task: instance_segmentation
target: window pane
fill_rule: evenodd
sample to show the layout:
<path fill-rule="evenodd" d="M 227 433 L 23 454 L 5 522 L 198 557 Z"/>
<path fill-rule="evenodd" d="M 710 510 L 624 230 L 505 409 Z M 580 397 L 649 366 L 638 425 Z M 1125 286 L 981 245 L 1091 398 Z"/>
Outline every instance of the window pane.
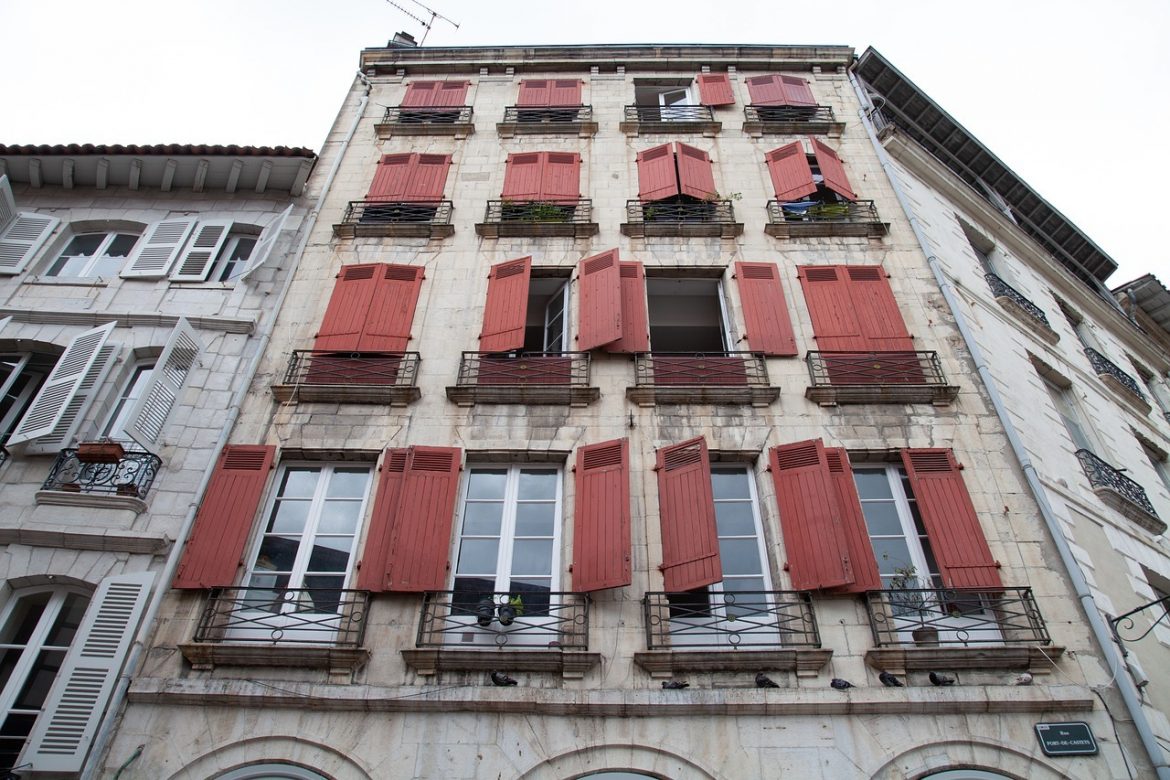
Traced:
<path fill-rule="evenodd" d="M 111 257 L 105 254 L 93 261 L 93 264 L 86 276 L 91 277 L 112 277 L 117 275 L 121 269 L 124 259 L 120 257 Z"/>
<path fill-rule="evenodd" d="M 551 582 L 549 578 L 530 577 L 521 579 L 514 578 L 510 580 L 508 591 L 511 596 L 519 597 L 524 617 L 535 617 L 547 614 L 550 598 Z"/>
<path fill-rule="evenodd" d="M 711 476 L 714 499 L 717 501 L 721 499 L 745 499 L 750 497 L 747 472 L 741 470 L 729 471 L 712 470 Z"/>
<path fill-rule="evenodd" d="M 861 505 L 867 526 L 870 535 L 884 536 L 888 535 L 899 536 L 904 534 L 895 504 L 891 502 L 868 502 Z"/>
<path fill-rule="evenodd" d="M 542 502 L 540 503 L 526 503 L 517 505 L 516 536 L 552 536 L 554 532 L 555 520 L 555 504 Z"/>
<path fill-rule="evenodd" d="M 889 484 L 884 470 L 864 470 L 854 469 L 854 479 L 861 500 L 876 498 L 892 498 Z"/>
<path fill-rule="evenodd" d="M 465 539 L 461 542 L 457 571 L 461 574 L 477 574 L 494 575 L 497 569 L 498 561 L 498 539 Z"/>
<path fill-rule="evenodd" d="M 541 499 L 550 500 L 555 499 L 556 495 L 557 477 L 557 472 L 521 470 L 519 478 L 518 499 L 523 500 Z"/>
<path fill-rule="evenodd" d="M 35 665 L 30 671 L 25 685 L 14 702 L 14 708 L 38 710 L 43 704 L 56 677 L 65 656 L 66 650 L 42 650 L 38 655 Z"/>
<path fill-rule="evenodd" d="M 105 234 L 89 234 L 76 236 L 72 239 L 62 254 L 62 257 L 93 256 L 105 238 Z"/>
<path fill-rule="evenodd" d="M 472 499 L 493 499 L 502 500 L 504 496 L 507 470 L 493 470 L 475 469 L 469 477 L 467 498 Z"/>
<path fill-rule="evenodd" d="M 719 536 L 755 536 L 755 525 L 751 502 L 716 502 L 715 506 L 717 525 L 717 532 Z"/>
<path fill-rule="evenodd" d="M 312 497 L 315 489 L 320 470 L 315 468 L 286 468 L 279 495 L 286 497 Z"/>
<path fill-rule="evenodd" d="M 5 644 L 26 644 L 36 626 L 52 594 L 48 591 L 23 597 L 18 602 L 7 622 L 1 638 Z"/>
<path fill-rule="evenodd" d="M 300 542 L 299 537 L 288 538 L 271 536 L 264 538 L 254 567 L 255 571 L 269 571 L 288 572 L 292 569 Z"/>
<path fill-rule="evenodd" d="M 352 537 L 318 537 L 310 555 L 308 570 L 316 572 L 345 572 L 348 566 L 349 554 L 353 541 Z"/>
<path fill-rule="evenodd" d="M 547 540 L 516 540 L 513 549 L 512 575 L 551 575 L 552 539 Z"/>
<path fill-rule="evenodd" d="M 320 522 L 318 528 L 318 533 L 343 534 L 352 534 L 357 527 L 363 502 L 357 501 L 325 501 L 322 507 Z"/>
<path fill-rule="evenodd" d="M 725 575 L 749 575 L 760 574 L 762 570 L 760 565 L 759 548 L 755 539 L 724 539 L 719 542 L 722 570 Z"/>
<path fill-rule="evenodd" d="M 503 504 L 496 502 L 470 502 L 465 505 L 463 535 L 468 536 L 496 536 L 500 534 Z"/>
<path fill-rule="evenodd" d="M 103 253 L 109 257 L 124 258 L 128 256 L 135 245 L 139 237 L 133 234 L 117 234 Z"/>
<path fill-rule="evenodd" d="M 89 598 L 78 594 L 68 594 L 58 614 L 57 618 L 46 639 L 46 645 L 62 647 L 66 647 L 71 644 L 89 603 Z"/>
<path fill-rule="evenodd" d="M 63 256 L 55 262 L 48 272 L 48 276 L 75 277 L 79 277 L 89 262 L 89 258 L 85 257 L 69 257 Z"/>
<path fill-rule="evenodd" d="M 905 539 L 872 539 L 871 543 L 873 547 L 879 570 L 882 575 L 893 575 L 898 568 L 908 568 L 914 565 Z"/>
<path fill-rule="evenodd" d="M 267 533 L 298 533 L 303 532 L 306 523 L 311 502 L 306 500 L 282 500 L 277 502 L 268 526 L 266 530 Z"/>
<path fill-rule="evenodd" d="M 327 491 L 327 498 L 362 498 L 366 494 L 369 476 L 369 470 L 365 468 L 347 468 L 334 470 Z"/>

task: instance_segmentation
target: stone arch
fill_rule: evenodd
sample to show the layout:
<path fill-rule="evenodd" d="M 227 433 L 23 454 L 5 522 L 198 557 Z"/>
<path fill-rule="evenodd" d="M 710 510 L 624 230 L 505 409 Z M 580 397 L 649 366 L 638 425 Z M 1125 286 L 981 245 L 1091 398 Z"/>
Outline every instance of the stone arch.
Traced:
<path fill-rule="evenodd" d="M 688 758 L 659 748 L 630 744 L 607 744 L 586 747 L 566 752 L 546 760 L 521 775 L 518 780 L 574 780 L 607 770 L 612 771 L 618 770 L 636 773 L 663 780 L 723 780 L 723 778 L 702 768 Z"/>
<path fill-rule="evenodd" d="M 1064 780 L 1068 775 L 1049 764 L 1011 744 L 983 738 L 979 740 L 950 740 L 915 746 L 890 759 L 872 775 L 873 780 L 900 780 L 907 777 L 916 780 L 929 780 L 935 775 L 951 770 L 969 769 L 993 773 L 1011 780 Z"/>
<path fill-rule="evenodd" d="M 372 780 L 370 774 L 350 757 L 325 744 L 288 736 L 265 736 L 237 741 L 217 748 L 198 757 L 170 776 L 167 780 L 203 780 L 220 777 L 232 771 L 245 769 L 250 766 L 277 763 L 308 770 L 330 780 Z"/>

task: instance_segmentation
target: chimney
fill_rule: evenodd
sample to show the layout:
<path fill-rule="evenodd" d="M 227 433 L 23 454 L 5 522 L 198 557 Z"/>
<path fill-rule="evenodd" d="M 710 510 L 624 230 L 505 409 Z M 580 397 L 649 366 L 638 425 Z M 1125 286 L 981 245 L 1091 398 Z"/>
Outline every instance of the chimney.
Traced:
<path fill-rule="evenodd" d="M 416 48 L 418 45 L 414 37 L 409 33 L 400 31 L 395 33 L 392 39 L 388 43 L 388 48 Z"/>

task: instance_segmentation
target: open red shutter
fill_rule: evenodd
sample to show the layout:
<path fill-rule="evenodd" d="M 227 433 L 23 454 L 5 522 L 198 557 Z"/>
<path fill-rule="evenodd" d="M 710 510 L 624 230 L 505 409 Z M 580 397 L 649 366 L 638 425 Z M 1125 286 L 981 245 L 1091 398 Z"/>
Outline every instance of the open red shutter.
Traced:
<path fill-rule="evenodd" d="M 391 448 L 386 451 L 380 475 L 358 573 L 356 588 L 373 592 L 382 592 L 389 587 L 391 571 L 389 567 L 395 523 L 397 519 L 409 450 L 405 448 Z"/>
<path fill-rule="evenodd" d="M 728 74 L 724 73 L 710 73 L 706 74 L 699 74 L 697 78 L 700 96 L 700 104 L 707 106 L 716 106 L 731 105 L 735 103 L 735 99 Z"/>
<path fill-rule="evenodd" d="M 469 82 L 465 81 L 445 81 L 440 83 L 435 92 L 433 105 L 443 107 L 454 107 L 466 105 L 466 98 Z"/>
<path fill-rule="evenodd" d="M 575 203 L 580 197 L 580 155 L 576 153 L 552 152 L 540 153 L 544 158 L 543 162 L 539 197 L 541 201 Z"/>
<path fill-rule="evenodd" d="M 405 351 L 411 335 L 411 328 L 419 294 L 424 275 L 421 267 L 387 264 L 380 264 L 375 275 L 376 284 L 358 348 L 362 351 Z"/>
<path fill-rule="evenodd" d="M 582 82 L 577 79 L 558 79 L 550 82 L 550 93 L 548 105 L 553 106 L 565 107 L 582 105 Z"/>
<path fill-rule="evenodd" d="M 746 79 L 749 92 L 750 105 L 786 105 L 786 98 L 780 76 L 775 73 L 761 76 L 750 77 Z"/>
<path fill-rule="evenodd" d="M 672 197 L 680 194 L 672 143 L 667 143 L 637 153 L 637 162 L 639 182 L 639 199 L 643 201 L 652 201 Z"/>
<path fill-rule="evenodd" d="M 224 448 L 212 474 L 198 511 L 172 586 L 179 589 L 201 589 L 230 586 L 236 584 L 236 576 L 264 491 L 276 451 L 276 447 L 263 445 L 229 445 Z"/>
<path fill-rule="evenodd" d="M 857 197 L 851 188 L 841 160 L 833 149 L 816 138 L 811 139 L 814 153 L 826 187 L 852 202 Z"/>
<path fill-rule="evenodd" d="M 435 105 L 435 97 L 442 82 L 434 81 L 417 81 L 408 85 L 406 93 L 402 99 L 401 107 L 429 107 Z"/>
<path fill-rule="evenodd" d="M 575 498 L 572 582 L 577 593 L 631 585 L 631 533 L 629 447 L 628 439 L 623 438 L 578 448 L 575 475 Z"/>
<path fill-rule="evenodd" d="M 807 81 L 799 77 L 781 75 L 779 78 L 786 104 L 792 106 L 817 106 L 816 101 Z"/>
<path fill-rule="evenodd" d="M 510 154 L 506 162 L 505 177 L 502 198 L 506 200 L 518 200 L 532 201 L 540 199 L 542 186 L 542 172 L 544 164 L 544 153 L 533 152 L 533 153 Z"/>
<path fill-rule="evenodd" d="M 344 265 L 336 280 L 332 294 L 314 343 L 315 350 L 353 351 L 359 350 L 375 293 L 380 285 L 383 264 Z"/>
<path fill-rule="evenodd" d="M 847 278 L 852 309 L 858 321 L 860 331 L 866 342 L 866 349 L 874 351 L 914 351 L 913 340 L 908 332 L 884 270 L 879 266 L 841 266 L 837 272 Z"/>
<path fill-rule="evenodd" d="M 648 316 L 644 268 L 641 262 L 631 261 L 621 261 L 619 266 L 622 325 L 622 337 L 606 345 L 606 351 L 613 353 L 633 353 L 649 351 Z"/>
<path fill-rule="evenodd" d="M 817 351 L 849 351 L 860 352 L 869 351 L 869 342 L 862 333 L 851 297 L 846 266 L 799 266 L 798 274 L 812 323 Z"/>
<path fill-rule="evenodd" d="M 531 271 L 531 256 L 491 266 L 489 278 L 483 325 L 480 337 L 480 352 L 501 352 L 523 348 L 527 309 L 527 301 Z"/>
<path fill-rule="evenodd" d="M 614 249 L 583 259 L 580 263 L 578 273 L 579 307 L 578 350 L 589 350 L 619 340 L 623 335 L 621 279 L 618 250 Z"/>
<path fill-rule="evenodd" d="M 837 502 L 837 490 L 829 470 L 823 443 L 819 438 L 770 448 L 769 456 L 787 559 L 787 565 L 793 588 L 797 590 L 835 588 L 853 583 L 854 576 Z"/>
<path fill-rule="evenodd" d="M 443 199 L 448 170 L 452 160 L 451 155 L 429 154 L 412 155 L 413 159 L 407 173 L 402 195 L 403 201 L 438 201 Z"/>
<path fill-rule="evenodd" d="M 784 202 L 795 201 L 815 193 L 817 189 L 802 143 L 798 141 L 765 153 L 765 157 L 777 200 Z"/>
<path fill-rule="evenodd" d="M 902 460 L 945 587 L 1002 588 L 998 567 L 988 545 L 974 507 L 960 473 L 960 468 L 951 449 L 902 449 Z"/>
<path fill-rule="evenodd" d="M 662 565 L 666 592 L 680 592 L 719 582 L 722 574 L 707 446 L 704 438 L 700 437 L 682 443 L 657 450 L 657 473 L 662 544 Z"/>
<path fill-rule="evenodd" d="M 446 588 L 451 539 L 462 454 L 459 448 L 414 446 L 409 449 L 397 510 L 394 516 L 390 547 L 386 562 L 385 590 L 399 592 L 419 592 Z"/>
<path fill-rule="evenodd" d="M 778 269 L 774 263 L 757 263 L 737 262 L 734 268 L 743 309 L 748 343 L 751 350 L 774 356 L 795 356 L 797 352 L 794 333 L 784 297 Z"/>
<path fill-rule="evenodd" d="M 714 200 L 719 196 L 714 182 L 712 166 L 709 156 L 703 150 L 678 142 L 677 147 L 677 160 L 679 181 L 682 193 L 704 200 Z"/>
<path fill-rule="evenodd" d="M 414 167 L 417 155 L 413 154 L 387 154 L 382 157 L 378 165 L 366 198 L 370 200 L 387 201 L 402 201 L 407 188 L 407 182 Z"/>
<path fill-rule="evenodd" d="M 824 448 L 830 473 L 836 492 L 837 506 L 850 562 L 852 566 L 854 582 L 840 589 L 844 592 L 859 592 L 882 589 L 881 580 L 853 476 L 850 462 L 845 448 Z"/>
<path fill-rule="evenodd" d="M 549 106 L 550 94 L 550 80 L 521 80 L 517 101 L 517 105 L 530 107 L 537 106 Z"/>

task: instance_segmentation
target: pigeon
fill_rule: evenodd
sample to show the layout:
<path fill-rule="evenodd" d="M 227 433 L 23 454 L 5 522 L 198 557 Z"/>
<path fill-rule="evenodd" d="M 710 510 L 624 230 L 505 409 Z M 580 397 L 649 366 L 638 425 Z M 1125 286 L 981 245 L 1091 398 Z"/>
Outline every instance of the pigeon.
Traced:
<path fill-rule="evenodd" d="M 490 678 L 493 684 L 497 686 L 513 686 L 517 685 L 517 681 L 504 673 L 493 671 L 490 674 Z"/>
<path fill-rule="evenodd" d="M 1023 672 L 1016 677 L 1014 681 L 1014 685 L 1021 686 L 1030 686 L 1033 682 L 1033 675 L 1027 672 Z"/>
<path fill-rule="evenodd" d="M 830 683 L 831 687 L 838 690 L 846 690 L 855 687 L 852 683 L 840 678 L 833 678 Z"/>
<path fill-rule="evenodd" d="M 761 672 L 755 676 L 755 683 L 757 688 L 777 688 L 781 687 L 777 683 Z"/>
<path fill-rule="evenodd" d="M 879 675 L 879 679 L 882 684 L 887 687 L 904 687 L 904 684 L 894 675 L 886 671 L 882 671 Z"/>
<path fill-rule="evenodd" d="M 950 686 L 955 684 L 956 678 L 944 675 L 931 671 L 929 674 L 929 679 L 932 684 L 936 686 Z"/>
<path fill-rule="evenodd" d="M 689 688 L 689 684 L 688 682 L 677 680 L 662 681 L 662 688 L 668 690 L 679 690 Z"/>

